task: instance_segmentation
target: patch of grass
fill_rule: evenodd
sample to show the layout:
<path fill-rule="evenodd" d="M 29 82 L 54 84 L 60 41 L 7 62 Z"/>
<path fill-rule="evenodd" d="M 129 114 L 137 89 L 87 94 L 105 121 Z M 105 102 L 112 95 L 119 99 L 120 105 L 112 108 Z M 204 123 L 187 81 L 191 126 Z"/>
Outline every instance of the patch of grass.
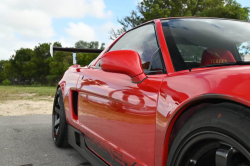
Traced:
<path fill-rule="evenodd" d="M 22 86 L 0 86 L 0 101 L 12 100 L 16 100 L 29 99 L 27 100 L 35 99 L 37 98 L 46 96 L 47 97 L 49 96 L 54 97 L 56 91 L 56 87 L 40 87 Z"/>

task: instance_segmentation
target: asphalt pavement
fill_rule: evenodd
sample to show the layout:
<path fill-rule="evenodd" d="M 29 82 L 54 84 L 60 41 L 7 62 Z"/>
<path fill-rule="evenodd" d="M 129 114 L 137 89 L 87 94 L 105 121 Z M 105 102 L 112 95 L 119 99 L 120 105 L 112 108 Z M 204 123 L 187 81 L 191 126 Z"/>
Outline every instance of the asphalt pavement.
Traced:
<path fill-rule="evenodd" d="M 53 142 L 51 132 L 51 115 L 31 115 L 27 116 L 10 116 L 0 117 L 0 166 L 91 166 L 86 159 L 83 158 L 77 151 L 72 148 L 61 149 L 56 147 Z"/>

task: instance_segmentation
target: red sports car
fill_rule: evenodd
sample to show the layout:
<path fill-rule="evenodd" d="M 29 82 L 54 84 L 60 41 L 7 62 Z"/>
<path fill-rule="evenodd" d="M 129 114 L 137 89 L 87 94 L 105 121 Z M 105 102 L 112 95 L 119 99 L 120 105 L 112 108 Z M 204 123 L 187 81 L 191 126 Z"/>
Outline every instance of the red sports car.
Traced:
<path fill-rule="evenodd" d="M 100 52 L 99 56 L 85 68 L 75 64 L 67 70 L 58 85 L 54 101 L 52 134 L 55 144 L 59 147 L 63 147 L 69 144 L 73 147 L 95 166 L 104 165 L 140 166 L 145 165 L 154 166 L 250 166 L 250 23 L 234 20 L 210 18 L 168 18 L 166 19 L 157 19 L 146 23 L 125 33 L 104 50 L 60 48 L 54 48 L 54 50 L 77 52 Z"/>

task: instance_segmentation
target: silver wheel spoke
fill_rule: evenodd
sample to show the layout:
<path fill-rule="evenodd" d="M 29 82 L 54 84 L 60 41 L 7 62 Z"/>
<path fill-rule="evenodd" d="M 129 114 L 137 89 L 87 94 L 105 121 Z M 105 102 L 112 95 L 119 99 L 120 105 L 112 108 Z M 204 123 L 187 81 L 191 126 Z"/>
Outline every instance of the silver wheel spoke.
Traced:
<path fill-rule="evenodd" d="M 55 106 L 55 112 L 60 115 L 60 108 L 59 108 Z"/>
<path fill-rule="evenodd" d="M 58 119 L 56 115 L 54 115 L 54 122 Z"/>
<path fill-rule="evenodd" d="M 55 127 L 58 126 L 60 122 L 60 118 L 56 120 L 54 125 Z"/>
<path fill-rule="evenodd" d="M 56 129 L 56 137 L 58 135 L 59 127 Z"/>
<path fill-rule="evenodd" d="M 231 166 L 231 162 L 232 156 L 233 155 L 235 151 L 232 147 L 227 146 L 223 146 L 223 144 L 221 147 L 217 149 L 215 158 L 216 162 L 216 166 Z"/>

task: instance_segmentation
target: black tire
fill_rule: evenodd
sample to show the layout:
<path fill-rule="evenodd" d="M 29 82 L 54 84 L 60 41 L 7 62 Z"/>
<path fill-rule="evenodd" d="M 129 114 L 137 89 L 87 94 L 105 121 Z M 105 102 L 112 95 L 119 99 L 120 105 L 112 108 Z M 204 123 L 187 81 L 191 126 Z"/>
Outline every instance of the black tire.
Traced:
<path fill-rule="evenodd" d="M 220 104 L 212 105 L 201 109 L 196 111 L 196 113 L 189 119 L 185 123 L 178 133 L 170 149 L 166 166 L 214 166 L 221 165 L 226 166 L 231 164 L 233 166 L 243 165 L 250 166 L 250 119 L 250 109 L 239 105 L 228 103 L 222 103 Z M 225 160 L 222 156 L 226 156 Z"/>
<path fill-rule="evenodd" d="M 67 124 L 65 112 L 63 99 L 62 92 L 61 88 L 59 87 L 56 93 L 54 100 L 53 110 L 52 117 L 52 137 L 54 142 L 57 147 L 69 147 L 68 140 L 68 126 Z"/>

